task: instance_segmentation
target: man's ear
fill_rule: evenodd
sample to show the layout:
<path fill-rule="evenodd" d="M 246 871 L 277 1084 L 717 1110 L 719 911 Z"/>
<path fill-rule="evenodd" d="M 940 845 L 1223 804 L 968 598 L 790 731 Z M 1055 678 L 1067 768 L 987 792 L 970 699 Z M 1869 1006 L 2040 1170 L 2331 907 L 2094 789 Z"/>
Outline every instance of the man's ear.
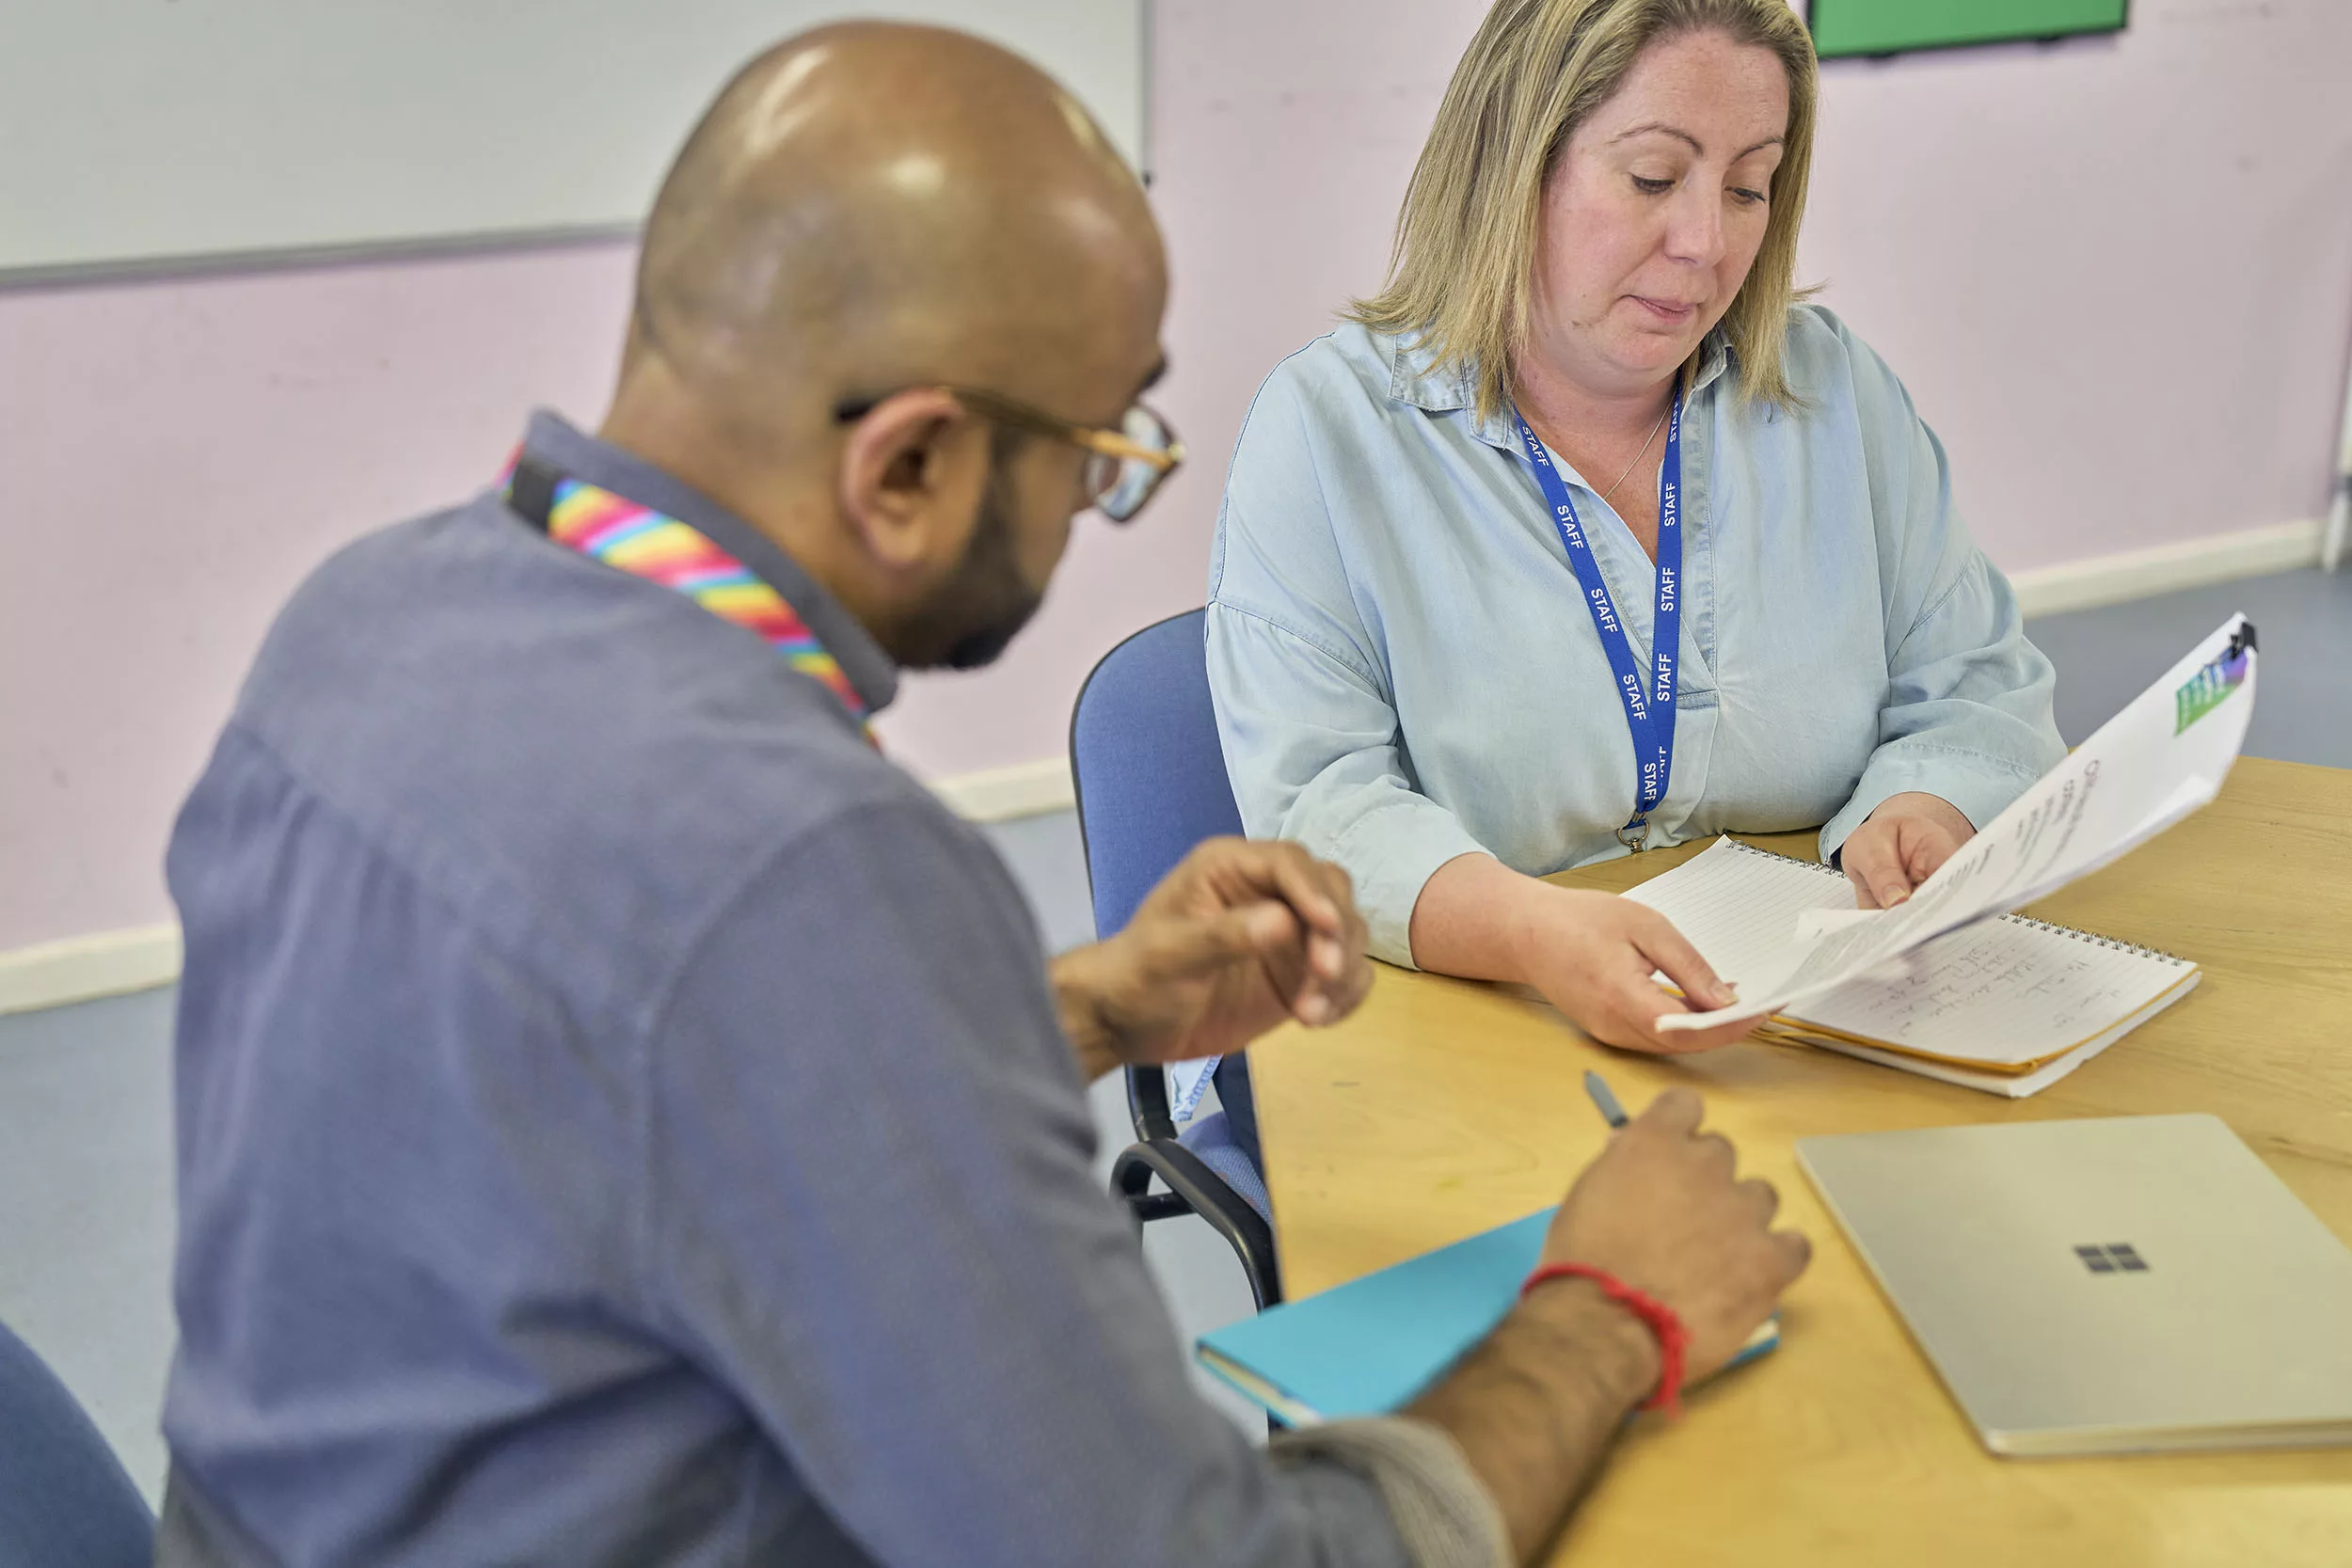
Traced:
<path fill-rule="evenodd" d="M 886 397 L 848 430 L 840 462 L 838 505 L 869 560 L 888 574 L 927 577 L 961 558 L 980 509 L 988 471 L 989 443 L 986 425 L 946 391 L 923 388 Z"/>

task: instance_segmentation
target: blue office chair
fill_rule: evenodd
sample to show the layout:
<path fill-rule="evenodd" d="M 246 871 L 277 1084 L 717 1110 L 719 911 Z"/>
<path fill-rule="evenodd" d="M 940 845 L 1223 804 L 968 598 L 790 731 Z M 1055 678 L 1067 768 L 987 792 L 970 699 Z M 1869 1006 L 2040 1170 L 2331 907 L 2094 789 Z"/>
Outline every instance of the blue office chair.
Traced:
<path fill-rule="evenodd" d="M 1243 832 L 1224 767 L 1206 675 L 1203 610 L 1160 621 L 1127 638 L 1100 660 L 1079 692 L 1072 721 L 1071 753 L 1098 939 L 1122 929 L 1150 890 L 1203 839 Z M 1216 1082 L 1223 1109 L 1179 1131 L 1173 1121 L 1164 1070 L 1128 1069 L 1126 1079 L 1136 1140 L 1115 1163 L 1111 1184 L 1138 1224 L 1189 1212 L 1206 1219 L 1234 1247 L 1260 1308 L 1281 1301 L 1265 1185 L 1257 1164 L 1254 1120 L 1245 1068 L 1238 1058 L 1220 1066 Z M 1155 1177 L 1168 1191 L 1150 1191 Z"/>
<path fill-rule="evenodd" d="M 148 1568 L 153 1557 L 154 1518 L 110 1447 L 72 1394 L 34 1352 L 4 1325 L 0 1325 L 0 1568 Z"/>

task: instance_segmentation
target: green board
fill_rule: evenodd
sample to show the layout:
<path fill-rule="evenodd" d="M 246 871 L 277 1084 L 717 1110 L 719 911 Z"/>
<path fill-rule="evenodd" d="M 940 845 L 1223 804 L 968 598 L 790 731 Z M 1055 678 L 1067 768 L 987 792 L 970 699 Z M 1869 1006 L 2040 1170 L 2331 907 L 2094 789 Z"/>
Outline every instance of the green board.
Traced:
<path fill-rule="evenodd" d="M 1955 45 L 2042 39 L 2122 29 L 2125 24 L 2129 0 L 1813 0 L 1809 19 L 1819 56 L 1882 55 Z"/>

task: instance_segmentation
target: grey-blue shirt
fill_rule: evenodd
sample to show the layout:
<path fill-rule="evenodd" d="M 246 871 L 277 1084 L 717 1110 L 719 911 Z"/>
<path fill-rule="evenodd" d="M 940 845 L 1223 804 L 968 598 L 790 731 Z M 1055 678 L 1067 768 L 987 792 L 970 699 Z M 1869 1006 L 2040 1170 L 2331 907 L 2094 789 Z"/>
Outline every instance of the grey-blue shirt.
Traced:
<path fill-rule="evenodd" d="M 180 1340 L 164 1418 L 173 1462 L 163 1563 L 927 1564 L 1398 1563 L 1406 1559 L 1375 1473 L 1323 1456 L 1275 1464 L 1196 1398 L 1127 1222 L 1089 1175 L 1094 1140 L 1026 906 L 984 841 L 872 749 L 834 697 L 743 628 L 547 540 L 490 495 L 364 539 L 325 564 L 282 611 L 177 827 L 167 868 L 187 937 L 177 1044 Z M 666 475 L 542 415 L 528 446 L 550 466 L 690 521 L 782 591 L 876 708 L 892 695 L 893 665 L 864 630 L 754 530 Z"/>
<path fill-rule="evenodd" d="M 1449 859 L 1480 849 L 1534 875 L 1626 853 L 1615 836 L 1635 807 L 1636 758 L 1615 680 L 1558 532 L 1508 414 L 1479 420 L 1468 379 L 1393 340 L 1349 325 L 1304 348 L 1270 374 L 1248 415 L 1230 472 L 1209 581 L 1208 662 L 1226 760 L 1248 831 L 1295 839 L 1352 872 L 1378 957 L 1409 963 L 1409 917 L 1423 882 Z M 1942 796 L 1980 827 L 2063 754 L 2052 715 L 2052 667 L 2026 640 L 2010 586 L 1971 541 L 1953 504 L 1946 453 L 1886 364 L 1825 309 L 1801 306 L 1788 316 L 1788 375 L 1806 407 L 1779 411 L 1736 398 L 1740 366 L 1718 334 L 1706 343 L 1684 420 L 1680 678 L 1670 789 L 1650 819 L 1651 843 L 1820 825 L 1825 858 L 1889 795 L 1916 790 Z M 1657 572 L 1629 530 L 1572 467 L 1561 466 L 1640 669 L 1650 666 Z"/>

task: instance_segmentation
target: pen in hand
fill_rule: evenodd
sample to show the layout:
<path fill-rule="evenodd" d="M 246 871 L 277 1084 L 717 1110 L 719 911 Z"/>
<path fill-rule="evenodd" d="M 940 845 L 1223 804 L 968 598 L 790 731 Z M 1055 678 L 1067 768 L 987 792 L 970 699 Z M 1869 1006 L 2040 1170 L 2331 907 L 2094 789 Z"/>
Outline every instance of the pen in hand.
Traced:
<path fill-rule="evenodd" d="M 1629 1119 L 1620 1103 L 1606 1082 L 1597 1071 L 1588 1069 L 1583 1075 L 1583 1083 L 1587 1093 L 1601 1115 L 1613 1130 L 1626 1126 Z"/>

